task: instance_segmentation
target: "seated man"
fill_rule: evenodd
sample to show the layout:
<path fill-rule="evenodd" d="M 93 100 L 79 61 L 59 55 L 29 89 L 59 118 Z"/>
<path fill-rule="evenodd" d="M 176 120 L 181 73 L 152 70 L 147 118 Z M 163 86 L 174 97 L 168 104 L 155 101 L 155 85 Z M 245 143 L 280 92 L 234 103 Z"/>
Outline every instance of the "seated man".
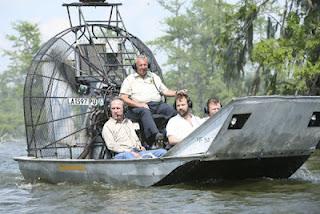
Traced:
<path fill-rule="evenodd" d="M 168 118 L 170 118 L 177 114 L 173 107 L 161 101 L 163 96 L 176 96 L 177 91 L 171 90 L 166 87 L 163 83 L 159 76 L 149 71 L 148 70 L 148 61 L 147 56 L 141 55 L 136 58 L 135 67 L 136 73 L 129 75 L 123 82 L 120 91 L 120 96 L 123 101 L 129 106 L 127 117 L 132 120 L 141 122 L 145 138 L 150 146 L 157 141 L 162 141 L 164 137 L 163 133 L 160 133 L 153 119 L 152 114 L 159 114 L 164 115 Z"/>
<path fill-rule="evenodd" d="M 203 119 L 208 119 L 208 118 L 213 116 L 215 114 L 220 110 L 222 106 L 220 100 L 216 98 L 212 98 L 208 99 L 206 107 L 203 109 L 205 109 L 205 113 L 209 116 Z"/>
<path fill-rule="evenodd" d="M 130 159 L 148 157 L 160 157 L 166 153 L 166 149 L 147 150 L 142 146 L 140 141 L 136 133 L 132 122 L 128 119 L 124 117 L 124 103 L 119 97 L 115 97 L 110 103 L 111 114 L 111 118 L 104 124 L 102 132 L 102 136 L 105 142 L 108 149 L 116 153 L 117 153 L 114 158 L 117 159 Z"/>
<path fill-rule="evenodd" d="M 169 145 L 174 145 L 181 142 L 182 140 L 194 130 L 201 125 L 202 121 L 199 117 L 196 116 L 191 113 L 192 103 L 191 99 L 185 94 L 178 94 L 174 104 L 178 113 L 178 114 L 170 119 L 166 127 L 168 140 Z"/>

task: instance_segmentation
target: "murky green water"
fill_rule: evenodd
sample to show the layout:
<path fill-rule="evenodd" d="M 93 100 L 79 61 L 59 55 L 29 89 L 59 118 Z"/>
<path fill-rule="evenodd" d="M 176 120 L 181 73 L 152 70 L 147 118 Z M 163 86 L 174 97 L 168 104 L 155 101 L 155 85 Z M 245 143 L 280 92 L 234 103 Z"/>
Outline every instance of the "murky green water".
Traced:
<path fill-rule="evenodd" d="M 0 143 L 0 213 L 195 213 L 310 213 L 320 213 L 320 150 L 314 156 L 289 179 L 278 180 L 266 179 L 247 180 L 234 182 L 223 182 L 207 185 L 180 185 L 145 188 L 121 188 L 103 184 L 80 185 L 62 184 L 55 185 L 44 183 L 31 184 L 24 181 L 19 171 L 17 163 L 11 157 L 25 155 L 25 143 Z"/>

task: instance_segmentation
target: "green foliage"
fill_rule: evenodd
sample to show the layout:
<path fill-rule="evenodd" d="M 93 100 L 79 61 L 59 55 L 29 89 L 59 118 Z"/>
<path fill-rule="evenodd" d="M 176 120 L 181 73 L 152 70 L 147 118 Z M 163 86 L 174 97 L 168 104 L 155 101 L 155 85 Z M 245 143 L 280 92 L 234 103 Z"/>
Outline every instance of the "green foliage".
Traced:
<path fill-rule="evenodd" d="M 205 100 L 212 95 L 217 96 L 226 101 L 230 100 L 232 96 L 284 94 L 288 95 L 307 94 L 320 95 L 320 71 L 319 67 L 320 51 L 320 5 L 315 0 L 307 1 L 291 0 L 282 5 L 279 1 L 242 0 L 235 4 L 230 4 L 221 0 L 192 0 L 188 6 L 184 5 L 182 1 L 175 0 L 165 3 L 165 8 L 173 14 L 164 21 L 167 27 L 166 34 L 151 43 L 164 51 L 168 54 L 166 78 L 169 86 L 184 87 L 189 89 L 193 99 L 198 105 L 197 110 L 201 110 Z M 159 1 L 163 5 L 165 1 Z"/>
<path fill-rule="evenodd" d="M 23 83 L 24 79 L 25 72 L 29 66 L 33 56 L 39 48 L 40 44 L 40 33 L 37 25 L 27 22 L 21 21 L 12 24 L 13 28 L 19 35 L 7 35 L 6 37 L 12 44 L 12 49 L 8 50 L 3 50 L 3 54 L 9 57 L 10 61 L 7 72 L 4 73 L 5 80 L 9 83 Z"/>
<path fill-rule="evenodd" d="M 310 26 L 315 29 L 317 28 L 314 23 L 310 24 L 309 21 L 314 21 L 306 14 L 302 15 L 296 11 L 290 11 L 285 19 L 285 24 L 283 36 L 277 39 L 270 39 L 262 40 L 255 44 L 254 51 L 253 61 L 263 65 L 265 69 L 273 70 L 273 75 L 271 76 L 275 79 L 275 83 L 273 86 L 272 94 L 276 93 L 279 94 L 309 94 L 315 90 L 314 87 L 319 88 L 319 86 L 314 85 L 312 86 L 307 84 L 310 82 L 317 82 L 319 74 L 319 40 L 318 36 L 310 31 Z M 266 92 L 268 95 L 269 92 L 266 87 Z M 316 18 L 319 19 L 319 14 Z"/>
<path fill-rule="evenodd" d="M 267 39 L 255 44 L 255 46 L 253 50 L 253 55 L 252 60 L 261 64 L 262 65 L 267 66 L 271 68 L 278 68 L 276 67 L 282 64 L 286 61 L 287 57 L 290 57 L 292 54 L 292 49 L 284 47 L 281 45 L 281 41 L 274 39 Z"/>
<path fill-rule="evenodd" d="M 3 50 L 3 55 L 9 57 L 10 62 L 6 70 L 0 74 L 0 95 L 1 99 L 0 112 L 0 136 L 1 140 L 4 140 L 12 138 L 19 138 L 23 137 L 24 133 L 23 107 L 22 104 L 24 80 L 29 66 L 30 66 L 33 55 L 36 53 L 40 46 L 40 33 L 37 25 L 27 22 L 21 21 L 12 24 L 13 28 L 17 33 L 13 35 L 7 35 L 7 39 L 12 43 L 12 48 L 9 50 Z"/>
<path fill-rule="evenodd" d="M 150 43 L 165 51 L 168 56 L 168 60 L 166 65 L 167 71 L 165 75 L 166 84 L 171 88 L 187 88 L 194 103 L 194 111 L 199 114 L 202 114 L 203 108 L 208 98 L 214 96 L 218 97 L 225 102 L 230 100 L 231 97 L 240 90 L 233 91 L 228 89 L 226 85 L 223 81 L 223 68 L 217 65 L 219 48 L 216 44 L 220 42 L 222 33 L 226 30 L 224 25 L 227 19 L 227 15 L 232 8 L 218 0 L 214 1 L 209 0 L 194 1 L 190 8 L 187 8 L 183 1 L 171 1 L 164 6 L 162 1 L 158 1 L 173 15 L 163 21 L 167 26 L 166 35 L 159 38 Z M 217 14 L 214 16 L 211 14 Z"/>

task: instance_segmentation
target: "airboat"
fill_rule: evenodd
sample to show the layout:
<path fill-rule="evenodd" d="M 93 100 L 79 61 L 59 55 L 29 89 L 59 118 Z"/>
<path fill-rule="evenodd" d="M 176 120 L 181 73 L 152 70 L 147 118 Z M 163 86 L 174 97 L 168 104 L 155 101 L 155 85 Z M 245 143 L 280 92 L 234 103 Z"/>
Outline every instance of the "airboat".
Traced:
<path fill-rule="evenodd" d="M 144 54 L 149 58 L 150 70 L 162 77 L 161 69 L 150 49 L 137 37 L 129 33 L 125 27 L 119 11 L 120 3 L 90 2 L 65 3 L 70 23 L 70 27 L 55 36 L 44 44 L 35 56 L 26 77 L 24 92 L 24 110 L 28 156 L 13 158 L 18 162 L 20 170 L 25 179 L 29 181 L 43 181 L 52 183 L 67 182 L 77 183 L 86 182 L 100 182 L 117 185 L 155 186 L 182 183 L 208 182 L 224 179 L 238 179 L 268 177 L 273 178 L 288 178 L 305 162 L 318 146 L 320 138 L 320 97 L 302 96 L 273 96 L 247 97 L 234 99 L 215 115 L 209 119 L 177 145 L 173 147 L 161 158 L 148 159 L 118 160 L 112 159 L 101 137 L 102 126 L 107 119 L 106 108 L 112 97 L 118 95 L 121 84 L 125 77 L 133 71 L 132 66 L 137 55 Z M 102 9 L 107 12 L 107 19 L 93 20 L 85 16 L 86 11 Z"/>

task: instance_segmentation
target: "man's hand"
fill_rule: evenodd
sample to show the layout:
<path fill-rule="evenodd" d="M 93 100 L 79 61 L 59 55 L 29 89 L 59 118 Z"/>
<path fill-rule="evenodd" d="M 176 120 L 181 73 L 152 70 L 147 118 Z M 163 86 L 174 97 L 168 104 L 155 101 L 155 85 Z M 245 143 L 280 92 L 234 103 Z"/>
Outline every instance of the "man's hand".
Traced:
<path fill-rule="evenodd" d="M 181 140 L 174 136 L 173 135 L 169 135 L 168 138 L 168 143 L 171 145 L 175 145 L 181 142 Z"/>
<path fill-rule="evenodd" d="M 186 89 L 181 89 L 183 90 L 178 90 L 176 94 L 179 95 L 187 95 L 188 90 Z"/>
<path fill-rule="evenodd" d="M 145 147 L 141 146 L 140 147 L 139 149 L 142 151 L 145 151 L 146 150 Z"/>
<path fill-rule="evenodd" d="M 141 155 L 139 153 L 132 151 L 131 150 L 131 154 L 133 154 L 135 158 L 141 158 Z"/>
<path fill-rule="evenodd" d="M 145 108 L 149 109 L 149 107 L 147 103 L 139 103 L 139 107 L 141 108 Z"/>

